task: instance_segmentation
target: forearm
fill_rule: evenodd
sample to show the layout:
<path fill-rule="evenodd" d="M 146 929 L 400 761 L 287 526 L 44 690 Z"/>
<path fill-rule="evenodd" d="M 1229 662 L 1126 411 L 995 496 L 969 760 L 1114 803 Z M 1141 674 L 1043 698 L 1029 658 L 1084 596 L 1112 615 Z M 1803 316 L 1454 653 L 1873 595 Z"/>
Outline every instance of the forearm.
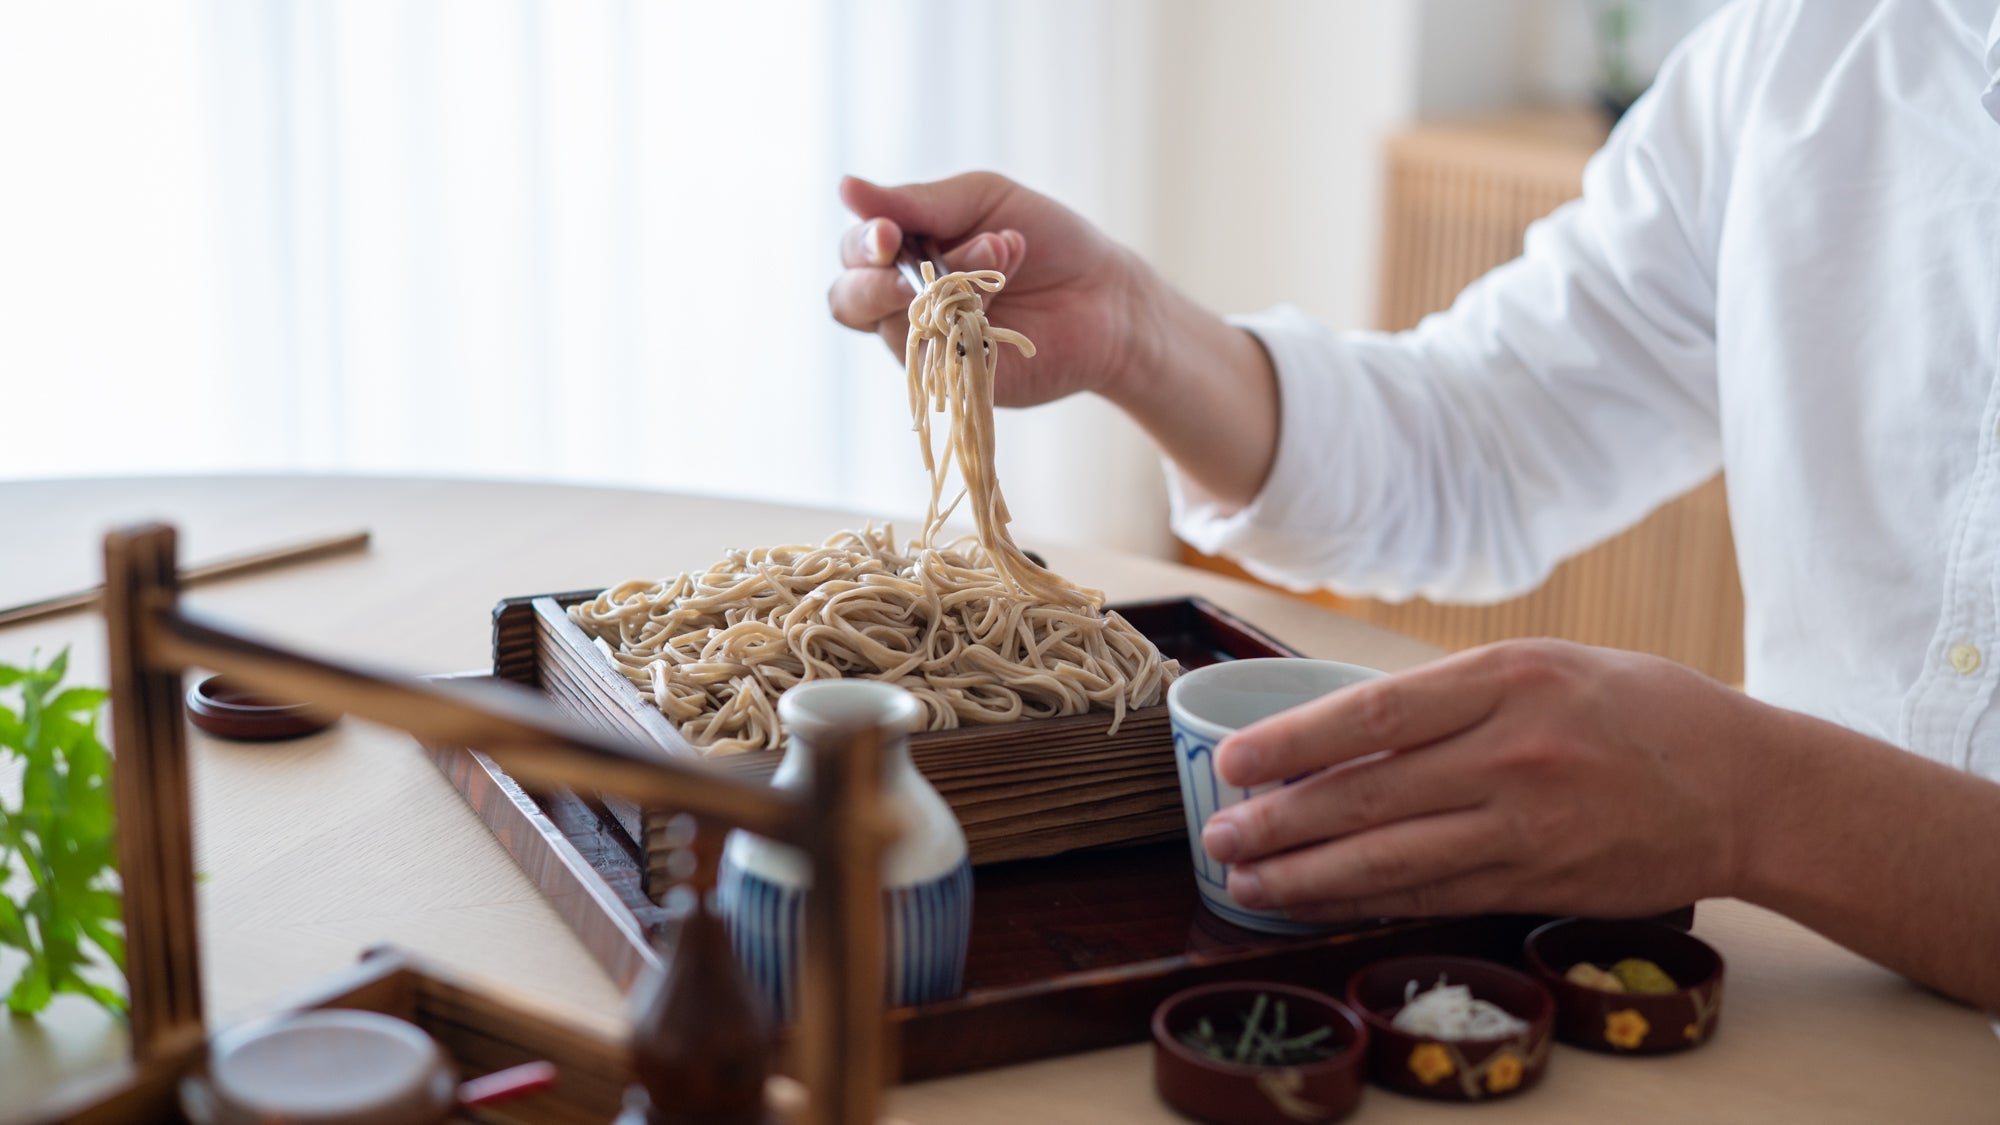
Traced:
<path fill-rule="evenodd" d="M 1746 829 L 1739 861 L 1739 897 L 1779 911 L 1883 965 L 1991 1012 L 2000 1007 L 2000 841 L 2000 787 L 1832 724 L 1790 712 L 1764 707 L 1752 791 L 1739 817 Z"/>
<path fill-rule="evenodd" d="M 1331 331 L 1293 309 L 1275 309 L 1248 320 L 1255 337 L 1138 272 L 1127 361 L 1098 389 L 1144 427 L 1177 467 L 1176 529 L 1199 548 L 1245 560 L 1268 580 L 1395 599 L 1498 600 L 1536 586 L 1560 560 L 1640 519 L 1653 507 L 1713 474 L 1720 455 L 1711 402 L 1661 366 L 1601 263 L 1592 263 L 1573 216 L 1544 230 L 1530 255 L 1498 271 L 1420 328 L 1400 334 Z"/>
<path fill-rule="evenodd" d="M 1280 403 L 1276 377 L 1270 359 L 1254 337 L 1189 299 L 1135 259 L 1134 270 L 1140 277 L 1126 324 L 1131 336 L 1123 366 L 1101 393 L 1135 420 L 1190 481 L 1225 506 L 1240 507 L 1254 499 L 1268 477 L 1278 452 Z"/>

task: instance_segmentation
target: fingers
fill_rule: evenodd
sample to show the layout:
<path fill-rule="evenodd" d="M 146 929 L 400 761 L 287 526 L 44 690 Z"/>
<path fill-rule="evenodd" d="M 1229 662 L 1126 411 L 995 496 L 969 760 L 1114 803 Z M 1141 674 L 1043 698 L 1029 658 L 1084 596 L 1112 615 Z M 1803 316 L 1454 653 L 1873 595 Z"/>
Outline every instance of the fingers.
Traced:
<path fill-rule="evenodd" d="M 1484 867 L 1442 882 L 1378 895 L 1310 904 L 1287 909 L 1286 914 L 1294 920 L 1317 923 L 1341 923 L 1375 918 L 1456 916 L 1490 913 L 1503 907 L 1503 873 L 1498 867 Z"/>
<path fill-rule="evenodd" d="M 978 234 L 942 256 L 943 265 L 950 270 L 996 270 L 1013 273 L 1027 256 L 1026 237 L 1016 229 Z M 872 219 L 849 228 L 843 235 L 840 245 L 841 264 L 850 270 L 894 266 L 903 238 L 902 229 L 888 219 Z"/>
<path fill-rule="evenodd" d="M 1027 255 L 1026 238 L 1020 231 L 1010 230 L 979 234 L 959 247 L 943 255 L 943 265 L 952 271 L 996 270 L 1003 273 L 1015 273 Z"/>
<path fill-rule="evenodd" d="M 1500 662 L 1484 655 L 1492 650 L 1473 650 L 1397 675 L 1362 682 L 1246 727 L 1222 741 L 1216 753 L 1216 770 L 1228 783 L 1247 787 L 1296 776 L 1388 750 L 1408 749 L 1436 742 L 1488 718 L 1498 707 L 1507 685 Z"/>
<path fill-rule="evenodd" d="M 878 218 L 872 218 L 848 229 L 843 236 L 840 247 L 841 263 L 846 268 L 880 267 L 893 265 L 904 234 L 894 221 Z"/>
<path fill-rule="evenodd" d="M 1239 863 L 1415 818 L 1479 807 L 1490 792 L 1478 749 L 1459 741 L 1446 746 L 1426 747 L 1319 772 L 1305 779 L 1216 812 L 1203 830 L 1202 845 L 1218 862 Z"/>
<path fill-rule="evenodd" d="M 1264 909 L 1315 904 L 1362 911 L 1357 915 L 1454 912 L 1462 906 L 1475 913 L 1490 904 L 1461 885 L 1465 877 L 1507 861 L 1500 846 L 1504 835 L 1496 815 L 1475 809 L 1403 821 L 1230 869 L 1228 893 L 1247 908 Z M 1399 894 L 1401 910 L 1380 910 L 1380 903 Z M 1495 879 L 1493 889 L 1480 893 L 1497 897 L 1499 880 Z M 1443 898 L 1446 887 L 1452 888 L 1451 898 Z"/>
<path fill-rule="evenodd" d="M 829 307 L 836 321 L 848 327 L 866 331 L 882 331 L 892 322 L 903 324 L 890 343 L 899 352 L 907 325 L 903 318 L 915 293 L 892 264 L 902 236 L 895 224 L 884 220 L 872 220 L 850 229 L 842 238 L 841 253 L 846 269 L 836 278 L 828 294 Z M 980 234 L 942 257 L 947 270 L 998 270 L 1004 273 L 1016 270 L 1027 255 L 1026 239 L 1019 231 L 1010 230 Z"/>
<path fill-rule="evenodd" d="M 905 315 L 913 295 L 897 270 L 889 268 L 850 268 L 836 277 L 828 293 L 829 307 L 836 321 L 847 327 L 865 331 L 874 331 L 887 319 Z"/>
<path fill-rule="evenodd" d="M 852 176 L 843 177 L 838 191 L 844 203 L 854 214 L 866 218 L 886 218 L 907 232 L 922 233 L 949 243 L 986 226 L 986 219 L 1016 188 L 1012 182 L 991 172 L 972 172 L 933 182 L 886 187 Z"/>
<path fill-rule="evenodd" d="M 843 270 L 828 291 L 829 309 L 837 322 L 854 329 L 877 332 L 896 354 L 902 351 L 907 332 L 907 310 L 914 293 L 894 265 L 907 231 L 921 233 L 948 247 L 940 263 L 949 271 L 995 270 L 1011 274 L 1027 259 L 1027 240 L 1019 230 L 981 231 L 986 220 L 1016 188 L 1010 181 L 991 173 L 970 173 L 931 183 L 886 188 L 855 177 L 844 177 L 838 189 L 845 205 L 864 220 L 845 232 L 839 245 Z"/>

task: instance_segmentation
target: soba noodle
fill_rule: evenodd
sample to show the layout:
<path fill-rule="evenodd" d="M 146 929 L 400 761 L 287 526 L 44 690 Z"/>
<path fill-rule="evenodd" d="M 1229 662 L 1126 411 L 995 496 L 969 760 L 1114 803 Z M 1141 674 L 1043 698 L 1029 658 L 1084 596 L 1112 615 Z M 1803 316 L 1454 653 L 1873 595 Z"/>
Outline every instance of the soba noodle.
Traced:
<path fill-rule="evenodd" d="M 1006 279 L 994 270 L 936 276 L 924 265 L 925 288 L 911 305 L 906 359 L 911 409 L 932 491 L 924 527 L 918 539 L 899 550 L 891 528 L 839 532 L 819 546 L 796 545 L 732 551 L 707 570 L 657 581 L 626 581 L 568 612 L 694 746 L 714 755 L 781 746 L 775 701 L 785 689 L 808 680 L 857 675 L 900 684 L 922 701 L 929 730 L 1110 710 L 1114 731 L 1128 709 L 1156 704 L 1180 668 L 1118 614 L 1104 611 L 1102 592 L 1076 585 L 1036 564 L 1014 543 L 994 464 L 993 387 L 1001 343 L 1034 354 L 1024 335 L 988 324 L 980 295 L 998 291 Z M 977 534 L 940 544 L 944 525 L 959 502 L 969 501 Z M 933 446 L 931 413 L 947 414 L 948 432 L 942 457 Z M 946 477 L 955 463 L 965 488 L 944 504 Z"/>

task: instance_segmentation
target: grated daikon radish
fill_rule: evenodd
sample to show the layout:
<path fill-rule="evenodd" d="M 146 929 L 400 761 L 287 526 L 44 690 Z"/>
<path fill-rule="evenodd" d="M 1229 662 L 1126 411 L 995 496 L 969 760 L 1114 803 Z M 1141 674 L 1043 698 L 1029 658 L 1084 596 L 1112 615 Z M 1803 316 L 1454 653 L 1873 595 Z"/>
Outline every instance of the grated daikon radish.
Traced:
<path fill-rule="evenodd" d="M 1406 1005 L 1392 1019 L 1392 1027 L 1408 1034 L 1448 1040 L 1476 1040 L 1506 1038 L 1525 1031 L 1528 1025 L 1491 1002 L 1475 998 L 1467 985 L 1449 985 L 1441 975 L 1436 986 L 1420 994 L 1417 982 L 1411 981 L 1405 986 Z"/>

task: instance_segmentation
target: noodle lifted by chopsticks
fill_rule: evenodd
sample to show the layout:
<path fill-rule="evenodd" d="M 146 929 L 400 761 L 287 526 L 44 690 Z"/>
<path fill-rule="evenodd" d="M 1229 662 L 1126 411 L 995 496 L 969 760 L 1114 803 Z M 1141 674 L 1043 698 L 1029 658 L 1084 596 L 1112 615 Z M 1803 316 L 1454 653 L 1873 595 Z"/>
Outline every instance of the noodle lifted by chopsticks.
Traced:
<path fill-rule="evenodd" d="M 1115 730 L 1127 709 L 1157 704 L 1179 669 L 1121 616 L 1103 611 L 1103 593 L 1076 585 L 1039 566 L 1014 544 L 994 465 L 993 390 L 1000 343 L 1035 354 L 1024 335 L 988 324 L 980 293 L 998 291 L 1006 279 L 994 270 L 935 276 L 924 264 L 925 288 L 911 305 L 906 361 L 911 409 L 931 484 L 931 498 L 922 536 L 900 551 L 889 529 L 839 532 L 817 547 L 798 545 L 733 551 L 706 571 L 653 582 L 627 581 L 570 610 L 570 616 L 608 652 L 620 671 L 697 746 L 710 754 L 779 747 L 783 742 L 774 702 L 785 689 L 807 680 L 852 676 L 897 683 L 922 701 L 929 730 L 1110 710 Z M 938 545 L 944 521 L 968 499 L 978 534 Z M 946 413 L 950 427 L 942 457 L 933 448 L 931 413 Z M 950 504 L 943 503 L 946 476 L 956 463 L 965 488 Z"/>

